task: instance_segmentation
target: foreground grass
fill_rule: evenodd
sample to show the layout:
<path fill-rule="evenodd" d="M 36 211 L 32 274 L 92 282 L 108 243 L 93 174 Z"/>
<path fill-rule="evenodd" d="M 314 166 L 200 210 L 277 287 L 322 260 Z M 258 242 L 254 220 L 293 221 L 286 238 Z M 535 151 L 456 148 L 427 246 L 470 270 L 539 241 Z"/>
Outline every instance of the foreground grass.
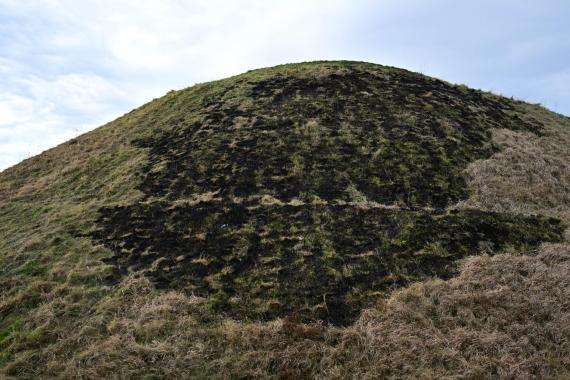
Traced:
<path fill-rule="evenodd" d="M 17 333 L 20 343 L 26 342 L 28 350 L 17 355 L 6 369 L 9 375 L 27 377 L 31 376 L 73 378 L 217 378 L 240 377 L 287 378 L 365 378 L 369 376 L 391 378 L 489 378 L 563 378 L 570 375 L 568 314 L 570 290 L 567 284 L 567 274 L 570 269 L 570 250 L 564 245 L 548 245 L 537 257 L 509 255 L 473 258 L 464 262 L 461 276 L 448 281 L 434 280 L 415 285 L 396 293 L 389 299 L 366 311 L 353 326 L 342 328 L 313 324 L 302 324 L 286 319 L 269 322 L 239 322 L 212 314 L 204 300 L 173 291 L 158 293 L 145 278 L 129 278 L 112 292 L 107 292 L 90 310 L 75 316 L 56 314 L 57 309 L 71 310 L 73 295 L 46 303 L 34 313 L 30 322 L 52 332 L 62 329 L 60 324 L 75 319 L 81 320 L 61 341 L 53 342 L 47 351 L 40 354 L 33 348 L 41 343 L 40 332 Z M 75 294 L 75 303 L 82 303 L 82 296 Z"/>

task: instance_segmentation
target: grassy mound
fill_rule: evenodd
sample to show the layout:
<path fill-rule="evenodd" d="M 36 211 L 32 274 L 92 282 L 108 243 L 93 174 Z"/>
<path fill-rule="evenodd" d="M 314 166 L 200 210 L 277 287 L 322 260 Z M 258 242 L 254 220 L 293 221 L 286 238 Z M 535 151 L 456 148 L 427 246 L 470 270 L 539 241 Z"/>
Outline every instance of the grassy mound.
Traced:
<path fill-rule="evenodd" d="M 538 107 L 394 68 L 356 62 L 314 62 L 256 70 L 234 77 L 172 92 L 104 126 L 0 173 L 0 363 L 6 376 L 29 378 L 179 376 L 345 377 L 351 373 L 421 377 L 468 373 L 477 376 L 562 376 L 569 373 L 569 348 L 560 342 L 570 337 L 562 324 L 569 286 L 560 279 L 568 260 L 565 229 L 570 221 L 569 119 Z M 510 344 L 498 350 L 489 337 L 499 330 Z M 406 351 L 412 343 L 418 348 L 413 361 Z M 534 339 L 534 352 L 521 339 Z M 460 348 L 472 341 L 473 352 Z M 549 292 L 545 284 L 560 288 Z M 441 340 L 429 343 L 427 335 Z M 445 347 L 455 347 L 453 356 Z"/>

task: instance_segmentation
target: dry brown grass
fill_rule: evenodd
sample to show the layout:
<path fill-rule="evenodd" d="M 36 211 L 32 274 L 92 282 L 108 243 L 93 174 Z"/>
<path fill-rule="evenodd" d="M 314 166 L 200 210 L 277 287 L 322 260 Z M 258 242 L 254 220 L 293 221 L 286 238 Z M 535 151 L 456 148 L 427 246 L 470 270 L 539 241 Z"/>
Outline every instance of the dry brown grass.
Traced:
<path fill-rule="evenodd" d="M 548 214 L 570 220 L 570 127 L 551 127 L 546 130 L 546 135 L 541 137 L 525 132 L 517 132 L 505 129 L 495 130 L 492 139 L 504 149 L 490 159 L 475 162 L 468 167 L 466 172 L 469 186 L 475 191 L 467 201 L 462 203 L 460 207 L 479 208 L 486 210 L 502 212 L 535 213 Z"/>
<path fill-rule="evenodd" d="M 500 255 L 493 257 L 478 257 L 465 260 L 460 277 L 448 281 L 434 280 L 417 284 L 397 292 L 385 302 L 365 312 L 353 326 L 345 328 L 300 324 L 286 319 L 263 323 L 238 322 L 211 315 L 202 300 L 175 292 L 157 293 L 146 279 L 131 277 L 106 298 L 71 331 L 65 331 L 58 316 L 58 303 L 69 303 L 69 295 L 63 290 L 34 314 L 33 323 L 51 331 L 61 331 L 66 338 L 42 352 L 24 352 L 8 369 L 8 373 L 25 377 L 94 379 L 103 378 L 248 378 L 436 378 L 459 379 L 495 378 L 512 379 L 563 378 L 570 376 L 570 286 L 567 275 L 570 271 L 570 249 L 564 244 L 544 245 L 539 256 Z"/>
<path fill-rule="evenodd" d="M 324 378 L 358 378 L 389 377 L 398 378 L 483 377 L 496 374 L 504 378 L 531 378 L 536 375 L 540 376 L 568 374 L 570 330 L 567 321 L 569 288 L 566 281 L 569 265 L 569 252 L 558 247 L 552 247 L 543 254 L 542 262 L 528 257 L 503 256 L 495 258 L 478 258 L 466 263 L 462 276 L 450 282 L 434 281 L 417 285 L 396 294 L 386 303 L 373 310 L 367 311 L 355 326 L 345 329 L 336 329 L 299 325 L 282 321 L 271 324 L 254 324 L 245 326 L 235 323 L 224 325 L 224 333 L 230 348 L 223 351 L 216 363 L 220 373 L 261 375 L 278 374 L 295 378 L 307 375 Z"/>

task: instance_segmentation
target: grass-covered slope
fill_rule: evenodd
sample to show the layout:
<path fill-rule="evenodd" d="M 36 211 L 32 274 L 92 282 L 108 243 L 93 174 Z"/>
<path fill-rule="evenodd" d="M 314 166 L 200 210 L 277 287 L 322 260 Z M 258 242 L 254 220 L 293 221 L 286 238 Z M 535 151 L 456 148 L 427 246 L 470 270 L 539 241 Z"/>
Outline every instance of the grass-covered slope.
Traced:
<path fill-rule="evenodd" d="M 570 120 L 538 107 L 390 67 L 355 62 L 314 62 L 256 70 L 234 77 L 172 92 L 100 128 L 0 173 L 0 363 L 7 377 L 70 377 L 211 376 L 335 377 L 372 375 L 437 377 L 446 374 L 549 376 L 570 374 L 568 332 L 560 325 L 570 314 L 564 305 L 570 290 L 560 278 L 569 259 L 563 231 L 569 223 L 570 179 L 569 160 Z M 507 345 L 493 353 L 485 343 L 500 330 Z M 411 340 L 416 348 L 415 360 L 407 356 Z M 537 283 L 537 264 L 542 265 L 543 283 Z M 508 320 L 526 328 L 512 333 Z M 484 255 L 466 264 L 460 259 Z M 441 343 L 423 341 L 436 335 Z M 497 317 L 505 307 L 507 316 Z"/>

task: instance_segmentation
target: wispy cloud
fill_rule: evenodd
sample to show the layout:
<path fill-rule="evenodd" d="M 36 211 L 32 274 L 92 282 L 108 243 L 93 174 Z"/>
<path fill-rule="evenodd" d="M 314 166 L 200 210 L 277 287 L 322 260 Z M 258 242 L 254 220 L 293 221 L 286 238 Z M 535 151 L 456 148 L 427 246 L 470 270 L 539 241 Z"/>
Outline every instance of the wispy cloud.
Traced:
<path fill-rule="evenodd" d="M 394 65 L 545 104 L 570 114 L 570 41 L 566 38 L 570 33 L 566 20 L 570 13 L 570 4 L 564 0 L 550 0 L 548 4 L 510 0 L 463 3 L 450 0 L 419 1 L 415 0 L 278 0 L 274 1 L 252 0 L 169 0 L 153 1 L 115 0 L 85 1 L 61 0 L 0 0 L 0 170 L 20 160 L 112 119 L 169 90 L 238 73 L 250 69 L 288 62 L 322 59 L 354 59 Z"/>

